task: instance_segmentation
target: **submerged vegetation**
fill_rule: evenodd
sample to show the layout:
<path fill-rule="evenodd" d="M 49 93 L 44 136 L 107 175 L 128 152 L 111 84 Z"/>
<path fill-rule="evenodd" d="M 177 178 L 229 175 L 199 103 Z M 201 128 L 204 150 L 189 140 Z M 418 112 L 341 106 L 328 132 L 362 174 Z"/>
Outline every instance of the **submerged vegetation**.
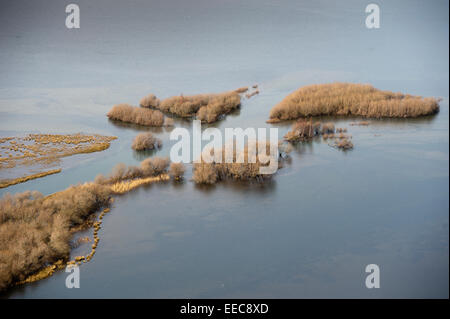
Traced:
<path fill-rule="evenodd" d="M 28 191 L 14 195 L 6 194 L 0 200 L 0 291 L 17 284 L 35 281 L 49 276 L 59 269 L 68 264 L 90 260 L 95 252 L 99 239 L 97 235 L 104 214 L 108 212 L 110 208 L 105 208 L 111 203 L 115 194 L 122 194 L 142 185 L 154 182 L 169 180 L 167 170 L 170 161 L 166 158 L 153 157 L 145 160 L 137 167 L 118 164 L 107 178 L 99 174 L 94 182 L 72 186 L 67 189 L 45 197 L 41 193 Z M 68 261 L 70 256 L 71 240 L 74 233 L 90 226 L 94 226 L 94 242 L 90 255 L 76 257 L 74 261 Z M 97 210 L 104 208 L 97 222 L 92 221 Z M 184 170 L 178 169 L 178 177 L 182 176 Z"/>
<path fill-rule="evenodd" d="M 23 137 L 10 137 L 0 138 L 0 170 L 11 170 L 17 167 L 26 166 L 29 171 L 31 166 L 39 165 L 42 166 L 50 166 L 59 163 L 61 158 L 79 154 L 91 153 L 105 150 L 109 148 L 111 141 L 117 139 L 115 136 L 87 135 L 79 133 L 66 135 L 56 134 L 29 134 Z M 62 170 L 58 168 L 15 178 L 6 179 L 0 180 L 0 188 L 6 187 L 52 174 L 58 173 Z M 14 170 L 11 175 L 16 175 Z"/>
<path fill-rule="evenodd" d="M 202 155 L 200 161 L 193 164 L 193 179 L 196 184 L 213 184 L 225 179 L 249 181 L 253 180 L 260 181 L 271 178 L 278 168 L 279 162 L 279 153 L 273 155 L 269 155 L 271 146 L 269 142 L 257 142 L 255 150 L 247 144 L 242 150 L 238 151 L 231 145 L 220 148 L 218 156 L 222 159 L 218 162 L 205 160 L 205 156 L 214 156 L 213 150 L 205 150 Z M 277 166 L 273 173 L 262 174 L 259 168 L 266 167 L 277 162 Z M 226 155 L 228 147 L 232 148 L 232 161 L 226 162 Z M 250 160 L 252 155 L 258 154 L 258 148 L 265 148 L 265 153 L 255 156 L 255 161 Z M 276 160 L 273 156 L 277 156 Z"/>
<path fill-rule="evenodd" d="M 270 111 L 270 119 L 267 121 L 271 123 L 305 117 L 328 115 L 357 116 L 376 118 L 388 117 L 391 118 L 399 118 L 416 117 L 434 114 L 439 111 L 439 100 L 434 98 L 426 98 L 405 94 L 379 90 L 368 84 L 361 84 L 345 83 L 335 82 L 337 83 L 304 86 L 286 97 Z"/>
<path fill-rule="evenodd" d="M 22 177 L 13 179 L 1 180 L 0 181 L 0 188 L 3 188 L 11 186 L 17 184 L 25 182 L 29 180 L 30 180 L 54 174 L 61 172 L 61 169 L 53 169 L 55 170 L 51 170 L 42 172 L 35 174 L 29 175 Z"/>
<path fill-rule="evenodd" d="M 146 108 L 142 108 L 129 105 L 130 104 L 122 104 L 114 105 L 111 110 L 107 113 L 108 119 L 114 120 L 146 126 L 154 126 L 159 127 L 164 125 L 164 115 L 159 111 Z"/>
<path fill-rule="evenodd" d="M 162 141 L 159 139 L 153 136 L 150 132 L 145 132 L 147 133 L 141 133 L 136 136 L 132 143 L 132 149 L 136 150 L 137 151 L 147 150 L 151 150 L 162 147 Z"/>
<path fill-rule="evenodd" d="M 189 96 L 182 96 L 184 95 L 170 97 L 161 101 L 151 94 L 141 99 L 140 104 L 143 108 L 152 108 L 161 110 L 163 112 L 173 114 L 180 117 L 187 118 L 195 118 L 206 123 L 211 123 L 215 122 L 225 115 L 239 108 L 241 104 L 241 100 L 240 93 L 243 93 L 248 90 L 247 86 L 233 91 L 215 94 L 201 94 Z"/>
<path fill-rule="evenodd" d="M 353 148 L 353 144 L 350 140 L 352 136 L 345 134 L 348 130 L 345 128 L 335 128 L 334 124 L 330 122 L 325 123 L 317 122 L 313 122 L 312 119 L 307 120 L 305 119 L 298 119 L 292 126 L 291 131 L 287 132 L 284 137 L 284 140 L 293 143 L 308 141 L 315 137 L 322 136 L 324 140 L 330 139 L 334 140 L 334 144 L 329 144 L 330 146 L 335 147 L 341 149 L 348 150 Z"/>

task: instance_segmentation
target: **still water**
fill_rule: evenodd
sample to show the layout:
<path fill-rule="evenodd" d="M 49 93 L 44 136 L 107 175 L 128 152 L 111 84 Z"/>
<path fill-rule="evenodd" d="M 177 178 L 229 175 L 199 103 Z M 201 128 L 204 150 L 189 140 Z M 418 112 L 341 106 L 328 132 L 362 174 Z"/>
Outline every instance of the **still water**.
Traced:
<path fill-rule="evenodd" d="M 175 95 L 225 91 L 258 83 L 262 93 L 243 102 L 241 110 L 213 126 L 223 129 L 227 127 L 274 127 L 265 123 L 271 107 L 301 85 L 338 81 L 370 83 L 378 88 L 419 95 L 442 97 L 441 111 L 437 116 L 415 120 L 373 120 L 369 127 L 348 126 L 354 119 L 332 119 L 340 127 L 347 127 L 355 146 L 354 150 L 342 153 L 320 140 L 298 145 L 291 155 L 291 161 L 268 183 L 224 183 L 209 187 L 197 187 L 190 181 L 191 171 L 189 166 L 184 183 L 167 183 L 144 187 L 117 198 L 99 233 L 101 239 L 93 260 L 81 266 L 81 289 L 65 288 L 66 273 L 62 271 L 45 280 L 11 290 L 5 298 L 77 298 L 130 297 L 169 298 L 285 297 L 289 298 L 336 297 L 431 297 L 448 298 L 449 242 L 449 146 L 448 1 L 379 1 L 381 12 L 381 29 L 369 30 L 364 26 L 366 2 L 302 1 L 128 1 L 124 3 L 80 0 L 81 28 L 73 31 L 65 28 L 65 4 L 59 1 L 16 1 L 0 6 L 0 132 L 3 137 L 32 133 L 95 133 L 119 136 L 107 151 L 76 156 L 63 160 L 61 173 L 0 190 L 0 194 L 36 190 L 49 194 L 79 182 L 90 181 L 99 173 L 108 173 L 117 162 L 136 164 L 148 155 L 167 156 L 174 142 L 169 140 L 170 130 L 142 128 L 110 122 L 105 115 L 112 105 L 124 102 L 136 105 L 142 96 L 152 92 L 161 98 Z M 151 154 L 137 154 L 130 149 L 131 142 L 137 132 L 150 130 L 163 141 L 163 149 Z M 365 267 L 368 263 L 380 265 L 381 289 L 365 288 Z M 289 130 L 290 123 L 277 124 L 280 137 Z M 73 255 L 86 254 L 87 245 L 74 250 Z M 188 121 L 175 121 L 176 126 L 191 127 Z"/>

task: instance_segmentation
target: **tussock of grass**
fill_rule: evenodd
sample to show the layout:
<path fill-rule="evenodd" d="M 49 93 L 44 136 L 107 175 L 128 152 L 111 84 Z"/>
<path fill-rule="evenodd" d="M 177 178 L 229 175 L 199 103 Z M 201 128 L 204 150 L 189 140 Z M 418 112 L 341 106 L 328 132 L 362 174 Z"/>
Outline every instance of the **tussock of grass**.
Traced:
<path fill-rule="evenodd" d="M 30 175 L 22 177 L 9 180 L 0 180 L 0 188 L 4 188 L 10 186 L 28 181 L 34 179 L 61 172 L 61 169 L 53 169 L 55 170 L 51 170 Z"/>
<path fill-rule="evenodd" d="M 147 133 L 141 133 L 137 135 L 133 141 L 132 145 L 132 149 L 137 150 L 135 151 L 150 150 L 157 148 L 161 148 L 162 144 L 161 140 L 153 136 L 150 132 L 145 132 Z"/>
<path fill-rule="evenodd" d="M 387 117 L 392 118 L 402 118 L 423 116 L 437 113 L 439 110 L 438 100 L 434 98 L 426 98 L 399 93 L 379 90 L 370 85 L 343 83 L 335 83 L 305 86 L 292 93 L 285 98 L 270 111 L 270 118 L 268 122 L 272 123 L 281 121 L 313 116 L 332 115 L 359 116 L 377 118 Z"/>
<path fill-rule="evenodd" d="M 173 114 L 185 118 L 197 118 L 197 119 L 207 123 L 212 123 L 218 120 L 225 115 L 240 107 L 241 101 L 239 93 L 245 89 L 249 88 L 239 88 L 238 90 L 216 94 L 203 94 L 188 96 L 182 96 L 184 95 L 170 97 L 161 101 L 160 103 L 153 103 L 152 107 L 160 110 L 164 112 Z"/>
<path fill-rule="evenodd" d="M 114 106 L 107 114 L 108 118 L 119 121 L 141 125 L 148 126 L 163 126 L 164 122 L 164 115 L 159 111 L 141 107 L 137 107 L 126 104 L 119 104 Z"/>

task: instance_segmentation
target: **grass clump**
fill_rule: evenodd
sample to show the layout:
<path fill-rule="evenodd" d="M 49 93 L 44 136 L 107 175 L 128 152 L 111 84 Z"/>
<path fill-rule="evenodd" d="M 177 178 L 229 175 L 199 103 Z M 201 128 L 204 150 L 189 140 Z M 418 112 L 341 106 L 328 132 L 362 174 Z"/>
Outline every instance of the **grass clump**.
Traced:
<path fill-rule="evenodd" d="M 119 104 L 114 106 L 107 114 L 108 118 L 114 120 L 146 126 L 163 126 L 164 122 L 164 115 L 159 111 L 146 108 L 135 107 L 128 104 Z"/>
<path fill-rule="evenodd" d="M 161 140 L 153 136 L 150 132 L 145 132 L 147 133 L 141 133 L 137 135 L 134 139 L 132 143 L 132 149 L 136 150 L 137 151 L 148 150 L 152 150 L 157 148 L 161 148 L 162 144 Z"/>
<path fill-rule="evenodd" d="M 285 98 L 270 111 L 270 118 L 268 122 L 276 122 L 304 117 L 328 115 L 359 116 L 377 118 L 387 117 L 390 118 L 403 118 L 424 116 L 437 113 L 439 110 L 439 100 L 434 98 L 426 98 L 405 94 L 379 90 L 368 84 L 361 84 L 345 83 L 335 82 L 337 83 L 304 86 L 292 93 Z"/>

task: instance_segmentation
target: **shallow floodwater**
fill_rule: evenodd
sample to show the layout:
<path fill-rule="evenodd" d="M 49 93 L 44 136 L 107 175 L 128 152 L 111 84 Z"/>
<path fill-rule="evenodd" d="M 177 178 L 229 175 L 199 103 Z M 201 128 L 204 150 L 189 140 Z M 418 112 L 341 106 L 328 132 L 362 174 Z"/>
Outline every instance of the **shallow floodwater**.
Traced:
<path fill-rule="evenodd" d="M 302 85 L 340 81 L 371 83 L 377 88 L 419 95 L 442 97 L 441 111 L 437 116 L 412 120 L 371 120 L 370 126 L 349 126 L 355 119 L 331 119 L 340 127 L 347 127 L 356 148 L 348 152 L 339 151 L 320 139 L 298 145 L 291 155 L 291 161 L 268 183 L 224 183 L 209 187 L 197 187 L 192 182 L 190 165 L 184 182 L 149 185 L 116 198 L 111 213 L 106 215 L 99 234 L 100 241 L 93 260 L 81 266 L 81 289 L 65 288 L 66 273 L 62 271 L 45 280 L 10 290 L 4 297 L 19 298 L 95 298 L 112 297 L 187 298 L 268 297 L 272 298 L 355 297 L 371 298 L 428 297 L 448 298 L 449 266 L 449 146 L 448 1 L 381 1 L 381 29 L 369 30 L 364 26 L 366 2 L 303 1 L 172 1 L 115 3 L 111 1 L 78 1 L 81 12 L 81 29 L 72 31 L 65 28 L 64 2 L 52 1 L 27 2 L 16 1 L 0 5 L 0 136 L 11 136 L 29 133 L 95 133 L 118 136 L 109 149 L 99 153 L 77 155 L 63 160 L 61 173 L 0 190 L 0 194 L 37 190 L 48 195 L 76 183 L 93 180 L 98 173 L 108 173 L 117 162 L 136 164 L 148 155 L 168 155 L 174 142 L 169 140 L 170 130 L 141 128 L 108 121 L 105 115 L 113 104 L 125 102 L 136 105 L 142 96 L 152 92 L 161 98 L 175 95 L 225 91 L 258 82 L 261 94 L 242 101 L 242 109 L 213 126 L 223 129 L 227 127 L 278 127 L 280 139 L 290 127 L 290 123 L 271 125 L 265 123 L 271 108 L 285 96 Z M 137 133 L 148 129 L 163 140 L 163 149 L 150 154 L 137 154 L 130 149 L 131 141 Z M 380 266 L 381 289 L 367 289 L 365 268 L 369 263 Z M 87 253 L 89 244 L 73 250 L 73 256 Z M 191 122 L 177 120 L 174 125 L 190 128 Z"/>

